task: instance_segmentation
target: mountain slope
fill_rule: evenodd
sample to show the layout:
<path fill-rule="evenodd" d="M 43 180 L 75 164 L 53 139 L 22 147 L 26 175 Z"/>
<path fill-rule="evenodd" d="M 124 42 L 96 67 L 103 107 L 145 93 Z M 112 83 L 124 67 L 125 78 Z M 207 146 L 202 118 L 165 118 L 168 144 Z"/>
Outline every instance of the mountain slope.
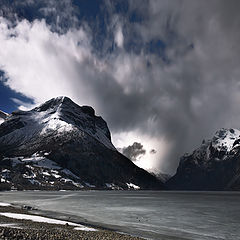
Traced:
<path fill-rule="evenodd" d="M 158 179 L 163 183 L 167 182 L 172 176 L 169 174 L 164 173 L 159 171 L 160 170 L 154 169 L 149 169 L 148 172 L 152 175 L 156 177 Z"/>
<path fill-rule="evenodd" d="M 161 182 L 142 169 L 139 168 L 128 159 L 118 152 L 111 142 L 110 132 L 105 121 L 100 117 L 96 116 L 93 108 L 86 106 L 80 107 L 67 97 L 59 97 L 53 99 L 30 111 L 21 111 L 13 112 L 0 126 L 0 155 L 2 170 L 2 182 L 10 185 L 14 188 L 23 189 L 61 189 L 65 188 L 70 189 L 88 188 L 105 189 L 126 189 L 130 188 L 153 189 L 163 188 Z"/>
<path fill-rule="evenodd" d="M 186 190 L 240 190 L 240 131 L 235 129 L 219 129 L 211 140 L 203 141 L 200 147 L 191 154 L 186 154 L 181 158 L 177 172 L 167 183 L 167 187 L 171 189 Z"/>
<path fill-rule="evenodd" d="M 160 173 L 155 174 L 155 175 L 160 181 L 164 183 L 168 181 L 171 177 L 171 175 L 169 174 L 158 172 Z"/>
<path fill-rule="evenodd" d="M 0 110 L 0 124 L 3 123 L 8 116 L 8 114 Z"/>

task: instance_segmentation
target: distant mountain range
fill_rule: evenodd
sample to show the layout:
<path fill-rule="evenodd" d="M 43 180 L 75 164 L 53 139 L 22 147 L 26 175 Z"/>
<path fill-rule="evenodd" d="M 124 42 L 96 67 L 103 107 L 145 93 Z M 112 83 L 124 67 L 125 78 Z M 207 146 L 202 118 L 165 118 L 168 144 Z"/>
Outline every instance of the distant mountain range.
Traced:
<path fill-rule="evenodd" d="M 131 161 L 116 150 L 111 141 L 111 135 L 106 122 L 100 117 L 95 115 L 94 108 L 87 106 L 79 106 L 67 97 L 59 97 L 50 100 L 43 104 L 29 111 L 18 111 L 8 114 L 0 111 L 0 190 L 15 189 L 22 190 L 26 189 L 55 190 L 67 189 L 71 190 L 88 189 L 107 189 L 111 190 L 132 189 L 207 190 L 240 190 L 240 131 L 235 129 L 219 129 L 212 139 L 202 142 L 201 146 L 190 154 L 186 154 L 181 158 L 176 174 L 172 177 L 166 174 L 151 174 L 137 166 Z"/>
<path fill-rule="evenodd" d="M 168 189 L 181 190 L 240 190 L 240 131 L 235 129 L 219 129 L 212 139 L 202 142 L 201 146 L 195 150 L 190 154 L 186 154 L 181 158 L 177 172 L 171 179 L 167 181 L 166 185 Z"/>
<path fill-rule="evenodd" d="M 149 172 L 158 179 L 162 182 L 164 183 L 168 181 L 172 176 L 172 175 L 160 172 L 156 169 L 148 169 L 148 173 Z"/>
<path fill-rule="evenodd" d="M 112 143 L 109 129 L 106 122 L 100 117 L 95 115 L 94 108 L 87 106 L 79 106 L 70 99 L 66 97 L 59 97 L 50 100 L 40 106 L 28 111 L 16 111 L 9 115 L 0 111 L 0 119 L 2 123 L 0 125 L 0 189 L 32 189 L 49 190 L 72 189 L 163 189 L 163 183 L 155 177 L 144 170 L 138 167 L 131 161 L 116 150 Z"/>

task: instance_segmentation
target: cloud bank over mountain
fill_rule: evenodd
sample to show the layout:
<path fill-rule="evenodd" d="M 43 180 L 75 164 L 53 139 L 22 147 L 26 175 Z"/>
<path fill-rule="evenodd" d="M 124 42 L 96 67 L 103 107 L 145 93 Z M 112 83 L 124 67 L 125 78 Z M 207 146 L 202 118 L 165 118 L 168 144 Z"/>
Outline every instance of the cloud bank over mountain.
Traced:
<path fill-rule="evenodd" d="M 239 93 L 239 81 L 240 77 L 239 32 L 240 17 L 238 11 L 239 1 L 165 1 L 141 1 L 141 5 L 137 0 L 121 1 L 107 1 L 93 5 L 81 2 L 67 0 L 61 1 L 28 1 L 12 3 L 2 2 L 0 25 L 0 68 L 5 74 L 4 83 L 13 90 L 30 98 L 37 104 L 56 96 L 67 95 L 81 105 L 91 105 L 106 119 L 112 132 L 115 143 L 119 143 L 121 148 L 131 145 L 135 142 L 140 142 L 147 153 L 141 158 L 141 166 L 158 168 L 165 172 L 174 172 L 178 164 L 179 158 L 185 151 L 190 151 L 199 144 L 204 137 L 212 135 L 216 129 L 223 127 L 240 128 Z M 156 149 L 155 155 L 150 153 L 151 149 Z M 24 103 L 19 103 L 23 108 Z"/>
<path fill-rule="evenodd" d="M 124 155 L 133 161 L 136 161 L 142 159 L 140 158 L 146 154 L 146 151 L 141 143 L 135 142 L 133 144 L 128 146 L 121 149 L 120 150 Z"/>

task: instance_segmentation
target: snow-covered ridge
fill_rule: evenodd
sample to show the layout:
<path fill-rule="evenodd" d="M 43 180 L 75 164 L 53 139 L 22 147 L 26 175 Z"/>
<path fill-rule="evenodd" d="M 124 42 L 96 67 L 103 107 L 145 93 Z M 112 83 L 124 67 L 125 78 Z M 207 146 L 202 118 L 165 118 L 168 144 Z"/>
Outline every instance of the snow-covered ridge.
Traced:
<path fill-rule="evenodd" d="M 205 164 L 209 159 L 213 158 L 216 160 L 225 160 L 227 155 L 231 153 L 240 143 L 240 131 L 236 129 L 230 128 L 231 129 L 222 128 L 216 132 L 212 139 L 207 140 L 203 140 L 203 141 L 200 147 L 195 150 L 194 150 L 192 154 L 185 154 L 181 159 L 181 163 L 185 162 L 191 155 L 192 162 L 193 160 L 197 164 Z"/>
<path fill-rule="evenodd" d="M 110 133 L 106 123 L 101 117 L 95 116 L 95 112 L 91 107 L 85 106 L 81 107 L 76 104 L 70 99 L 66 97 L 59 97 L 50 100 L 30 111 L 17 111 L 12 113 L 12 114 L 8 119 L 13 125 L 17 125 L 15 130 L 10 129 L 9 132 L 0 138 L 0 143 L 9 144 L 14 144 L 28 142 L 34 137 L 38 137 L 45 136 L 52 133 L 61 135 L 70 132 L 81 132 L 83 135 L 86 134 L 92 137 L 110 149 L 116 150 L 111 141 Z"/>
<path fill-rule="evenodd" d="M 216 132 L 216 133 L 213 138 L 211 142 L 212 142 L 212 146 L 219 151 L 221 151 L 223 150 L 228 152 L 232 150 L 234 144 L 237 139 L 240 139 L 240 131 L 236 129 L 225 129 L 223 128 Z"/>
<path fill-rule="evenodd" d="M 111 142 L 110 133 L 108 129 L 107 125 L 104 120 L 100 117 L 95 116 L 95 112 L 94 109 L 88 106 L 83 106 L 81 107 L 76 104 L 70 99 L 66 97 L 62 96 L 50 100 L 38 107 L 32 110 L 37 112 L 36 117 L 40 113 L 41 122 L 45 125 L 42 131 L 42 135 L 48 131 L 51 131 L 66 132 L 74 130 L 77 128 L 91 136 L 109 148 L 115 150 L 115 148 Z"/>
<path fill-rule="evenodd" d="M 229 128 L 231 129 L 222 128 L 215 133 L 212 139 L 204 140 L 200 146 L 190 154 L 186 154 L 181 158 L 179 166 L 175 175 L 166 183 L 168 188 L 176 190 L 201 190 L 213 191 L 240 190 L 240 170 L 239 172 L 240 161 L 239 157 L 240 151 L 240 130 Z"/>

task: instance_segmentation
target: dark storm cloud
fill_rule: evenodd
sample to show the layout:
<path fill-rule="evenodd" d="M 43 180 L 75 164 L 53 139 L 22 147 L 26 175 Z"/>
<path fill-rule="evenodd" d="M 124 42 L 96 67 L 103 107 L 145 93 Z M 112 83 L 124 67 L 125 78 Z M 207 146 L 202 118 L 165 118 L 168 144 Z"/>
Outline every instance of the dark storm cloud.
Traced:
<path fill-rule="evenodd" d="M 29 11 L 35 16 L 44 17 L 51 26 L 51 30 L 62 34 L 62 37 L 49 33 L 49 39 L 54 39 L 53 43 L 46 42 L 43 57 L 55 59 L 53 69 L 57 69 L 61 74 L 63 85 L 62 89 L 58 89 L 61 85 L 56 81 L 54 94 L 67 94 L 80 104 L 86 104 L 93 105 L 100 114 L 105 118 L 114 134 L 131 131 L 137 131 L 148 136 L 163 138 L 169 146 L 169 151 L 165 159 L 159 159 L 159 167 L 165 172 L 173 172 L 178 165 L 179 157 L 187 151 L 191 151 L 201 143 L 202 139 L 211 137 L 218 128 L 225 127 L 231 127 L 240 128 L 239 94 L 240 64 L 239 44 L 240 40 L 240 16 L 238 12 L 240 1 L 226 1 L 222 0 L 202 1 L 160 0 L 142 1 L 140 5 L 138 0 L 120 1 L 106 1 L 100 5 L 83 7 L 74 5 L 75 1 L 66 1 L 60 2 L 56 1 L 40 1 L 39 6 L 33 1 L 27 1 L 21 4 L 25 6 L 22 16 L 31 20 L 27 9 L 33 7 L 34 11 Z M 3 16 L 10 19 L 15 10 L 8 5 L 1 9 Z M 22 88 L 20 92 L 38 101 L 43 100 L 41 96 L 35 97 L 32 88 L 27 91 Z M 68 46 L 79 41 L 79 45 L 75 44 L 73 50 L 65 52 L 64 46 Z M 77 29 L 81 26 L 84 32 L 80 37 L 71 29 Z M 74 41 L 67 41 L 64 37 L 68 31 L 73 31 L 67 34 Z M 56 79 L 55 75 L 48 74 L 49 79 Z M 55 57 L 61 49 L 61 58 Z M 61 41 L 60 47 L 52 44 Z M 88 11 L 95 14 L 89 16 Z M 74 56 L 80 51 L 79 57 Z M 42 21 L 40 25 L 46 25 Z M 40 87 L 45 88 L 42 83 Z"/>
<path fill-rule="evenodd" d="M 115 98 L 114 105 L 119 107 L 113 109 L 108 105 L 109 112 L 107 116 L 114 129 L 118 130 L 130 129 L 135 127 L 154 135 L 164 136 L 172 146 L 165 162 L 160 165 L 166 169 L 174 169 L 177 165 L 180 156 L 186 151 L 190 151 L 201 143 L 202 138 L 211 137 L 218 128 L 231 126 L 239 128 L 239 81 L 240 77 L 239 66 L 240 61 L 239 52 L 239 33 L 240 17 L 237 11 L 239 5 L 239 1 L 200 1 L 149 1 L 147 6 L 142 6 L 136 1 L 131 1 L 131 8 L 141 13 L 143 21 L 125 24 L 126 28 L 132 29 L 141 36 L 140 45 L 144 52 L 141 56 L 141 61 L 135 64 L 131 60 L 126 62 L 132 69 L 131 74 L 127 75 L 123 86 L 129 91 L 123 92 L 119 91 L 116 95 L 108 95 L 110 99 Z M 159 40 L 165 43 L 165 53 L 169 62 L 162 61 L 162 56 L 146 51 L 143 43 L 147 44 L 152 41 Z M 125 35 L 125 41 L 129 42 L 134 38 L 128 30 L 129 35 Z M 120 53 L 117 58 L 122 58 Z"/>
<path fill-rule="evenodd" d="M 156 154 L 158 152 L 154 149 L 151 149 L 150 152 L 152 154 Z"/>
<path fill-rule="evenodd" d="M 123 154 L 124 155 L 133 161 L 137 161 L 137 159 L 146 153 L 146 151 L 141 143 L 135 142 L 131 145 L 130 145 L 127 147 L 122 148 L 121 151 Z"/>

